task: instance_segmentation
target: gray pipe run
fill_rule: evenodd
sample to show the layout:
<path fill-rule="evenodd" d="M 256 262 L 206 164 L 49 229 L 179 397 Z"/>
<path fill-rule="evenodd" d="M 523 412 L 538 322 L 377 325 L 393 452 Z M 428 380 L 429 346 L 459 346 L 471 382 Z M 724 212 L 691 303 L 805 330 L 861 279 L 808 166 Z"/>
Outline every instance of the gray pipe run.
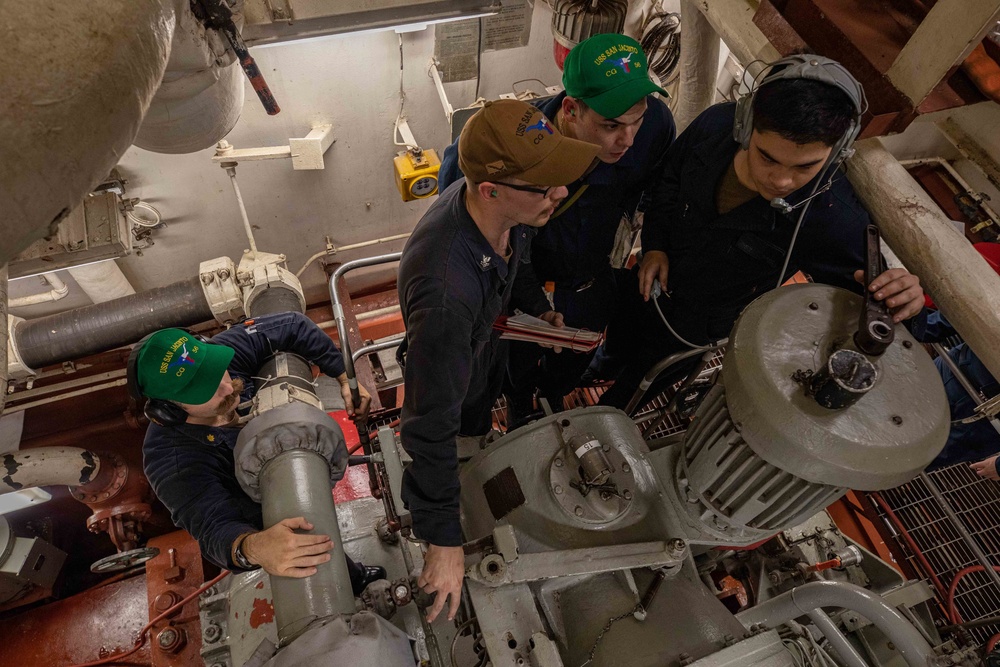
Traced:
<path fill-rule="evenodd" d="M 3 454 L 0 458 L 3 468 L 0 472 L 0 494 L 44 486 L 78 486 L 86 484 L 97 478 L 101 464 L 99 457 L 94 453 L 84 449 L 67 447 L 48 447 L 19 451 Z"/>
<path fill-rule="evenodd" d="M 338 281 L 348 272 L 356 269 L 379 264 L 399 261 L 403 253 L 397 252 L 360 259 L 347 262 L 338 267 L 332 275 L 329 282 L 329 289 L 334 317 L 337 324 L 339 342 L 344 359 L 345 369 L 352 392 L 357 391 L 357 382 L 354 364 L 354 359 L 351 352 L 345 314 L 338 290 Z"/>
<path fill-rule="evenodd" d="M 331 489 L 329 465 L 322 456 L 310 450 L 292 450 L 280 454 L 263 467 L 260 478 L 261 498 L 264 526 L 269 527 L 288 517 L 306 516 L 315 528 L 309 533 L 329 535 L 333 543 L 330 561 L 318 567 L 316 574 L 305 578 L 271 577 L 272 597 L 280 645 L 285 645 L 302 633 L 315 621 L 339 614 L 354 614 L 356 607 Z"/>
<path fill-rule="evenodd" d="M 14 329 L 15 345 L 25 365 L 34 369 L 79 358 L 136 342 L 145 335 L 162 328 L 191 326 L 214 318 L 203 292 L 199 278 L 195 277 L 186 280 L 106 302 L 20 323 Z"/>
<path fill-rule="evenodd" d="M 842 607 L 861 614 L 882 631 L 893 644 L 910 667 L 927 667 L 929 661 L 934 655 L 932 648 L 911 623 L 879 595 L 854 584 L 830 581 L 822 581 L 804 584 L 748 610 L 737 614 L 737 618 L 746 628 L 759 623 L 772 628 L 824 607 Z M 834 647 L 838 645 L 836 636 L 830 640 Z"/>

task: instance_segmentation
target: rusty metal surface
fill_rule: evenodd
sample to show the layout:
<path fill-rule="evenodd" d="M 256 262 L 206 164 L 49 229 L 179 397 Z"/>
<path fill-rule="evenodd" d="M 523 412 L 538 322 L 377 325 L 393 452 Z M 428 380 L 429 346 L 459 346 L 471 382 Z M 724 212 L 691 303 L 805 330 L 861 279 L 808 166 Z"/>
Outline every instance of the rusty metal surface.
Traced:
<path fill-rule="evenodd" d="M 146 576 L 139 575 L 132 578 L 90 590 L 67 599 L 58 601 L 2 620 L 3 631 L 0 646 L 0 665 L 27 667 L 62 667 L 87 662 L 132 648 L 139 631 L 147 623 Z M 131 656 L 115 665 L 150 665 L 150 649 L 147 645 Z"/>
<path fill-rule="evenodd" d="M 161 554 L 146 563 L 146 570 L 148 614 L 143 614 L 144 623 L 157 616 L 174 603 L 191 594 L 204 583 L 205 578 L 200 551 L 196 541 L 186 531 L 178 531 L 150 540 L 148 546 L 159 548 Z M 202 664 L 200 654 L 202 640 L 197 597 L 187 604 L 174 615 L 155 624 L 150 631 L 151 667 L 173 667 Z M 174 632 L 173 642 L 168 628 Z"/>

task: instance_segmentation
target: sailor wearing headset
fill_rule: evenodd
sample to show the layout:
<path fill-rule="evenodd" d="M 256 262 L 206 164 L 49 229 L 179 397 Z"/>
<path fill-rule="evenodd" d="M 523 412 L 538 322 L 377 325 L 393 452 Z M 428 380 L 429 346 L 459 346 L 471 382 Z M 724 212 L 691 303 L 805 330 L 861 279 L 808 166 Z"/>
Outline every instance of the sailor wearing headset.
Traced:
<path fill-rule="evenodd" d="M 600 401 L 620 408 L 626 405 L 651 365 L 670 354 L 726 338 L 741 310 L 759 295 L 777 286 L 800 269 L 816 281 L 861 292 L 864 260 L 863 232 L 870 221 L 845 175 L 843 163 L 851 154 L 867 106 L 862 87 L 839 63 L 816 55 L 794 55 L 773 63 L 757 87 L 737 102 L 713 105 L 692 122 L 668 150 L 663 175 L 647 211 L 641 239 L 644 256 L 628 295 L 624 314 L 609 326 L 606 352 L 617 364 L 617 373 L 601 375 L 616 382 Z M 918 278 L 902 269 L 889 269 L 866 287 L 888 305 L 896 323 L 920 313 L 924 301 Z M 677 378 L 663 377 L 660 386 Z"/>

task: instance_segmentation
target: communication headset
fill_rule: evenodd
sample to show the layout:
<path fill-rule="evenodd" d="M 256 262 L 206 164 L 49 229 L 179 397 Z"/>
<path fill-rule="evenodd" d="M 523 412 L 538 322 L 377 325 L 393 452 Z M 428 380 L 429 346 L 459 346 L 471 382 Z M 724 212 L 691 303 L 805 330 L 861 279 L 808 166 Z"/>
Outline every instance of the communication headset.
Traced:
<path fill-rule="evenodd" d="M 817 81 L 837 88 L 845 93 L 854 106 L 855 116 L 845 132 L 833 146 L 827 160 L 819 172 L 812 190 L 809 195 L 793 206 L 782 198 L 771 199 L 770 205 L 786 214 L 801 208 L 775 288 L 782 284 L 799 231 L 812 200 L 832 188 L 834 176 L 842 163 L 854 154 L 853 144 L 861 129 L 862 116 L 869 109 L 862 85 L 837 61 L 814 54 L 799 54 L 786 57 L 765 66 L 754 80 L 750 91 L 737 101 L 732 138 L 745 150 L 749 148 L 753 127 L 753 106 L 757 92 L 763 87 L 779 80 L 803 79 Z M 692 349 L 710 349 L 713 345 L 699 346 L 681 337 L 672 327 L 662 312 L 658 301 L 659 283 L 654 280 L 653 302 L 663 322 L 674 337 Z M 756 79 L 763 75 L 758 84 Z"/>
<path fill-rule="evenodd" d="M 836 87 L 846 94 L 854 106 L 855 116 L 845 133 L 832 148 L 830 155 L 821 172 L 832 171 L 853 154 L 852 145 L 860 131 L 862 115 L 867 111 L 868 105 L 862 85 L 838 61 L 812 54 L 790 55 L 770 64 L 760 73 L 767 72 L 758 84 L 755 80 L 751 90 L 737 101 L 734 124 L 733 137 L 744 150 L 748 149 L 753 129 L 753 106 L 756 94 L 762 87 L 780 80 L 801 79 L 815 81 Z"/>
<path fill-rule="evenodd" d="M 167 400 L 146 397 L 138 380 L 138 359 L 141 351 L 145 344 L 156 332 L 147 335 L 134 345 L 127 360 L 127 387 L 130 395 L 138 404 L 143 398 L 147 398 L 144 410 L 145 416 L 152 422 L 164 427 L 175 427 L 185 423 L 188 416 L 187 412 L 178 405 Z M 203 343 L 210 342 L 207 338 L 188 329 L 181 329 L 193 338 Z"/>

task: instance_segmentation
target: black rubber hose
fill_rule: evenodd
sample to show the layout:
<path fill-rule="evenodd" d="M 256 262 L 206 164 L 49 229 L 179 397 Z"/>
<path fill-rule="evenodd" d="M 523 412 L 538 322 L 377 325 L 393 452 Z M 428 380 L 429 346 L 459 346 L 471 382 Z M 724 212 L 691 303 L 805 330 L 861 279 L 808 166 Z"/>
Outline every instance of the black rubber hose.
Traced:
<path fill-rule="evenodd" d="M 303 305 L 298 294 L 293 290 L 283 287 L 272 287 L 256 295 L 252 301 L 248 303 L 246 308 L 248 317 L 259 317 L 265 315 L 288 312 L 303 312 Z"/>
<path fill-rule="evenodd" d="M 190 326 L 213 319 L 213 314 L 206 301 L 198 276 L 160 288 L 156 288 L 110 301 L 19 323 L 13 333 L 17 349 L 24 364 L 34 369 L 79 358 L 136 342 L 144 336 L 161 328 Z"/>

